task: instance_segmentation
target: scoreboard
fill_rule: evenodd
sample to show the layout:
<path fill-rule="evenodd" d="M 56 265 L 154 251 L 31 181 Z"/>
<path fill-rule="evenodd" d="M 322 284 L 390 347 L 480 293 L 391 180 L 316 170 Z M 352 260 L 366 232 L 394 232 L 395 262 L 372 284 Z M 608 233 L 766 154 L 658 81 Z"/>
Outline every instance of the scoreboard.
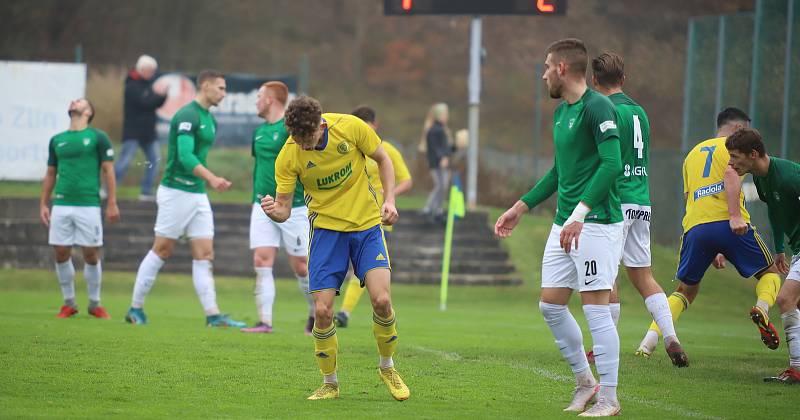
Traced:
<path fill-rule="evenodd" d="M 397 16 L 410 15 L 527 15 L 532 16 L 565 15 L 567 6 L 567 0 L 384 0 L 384 14 Z"/>

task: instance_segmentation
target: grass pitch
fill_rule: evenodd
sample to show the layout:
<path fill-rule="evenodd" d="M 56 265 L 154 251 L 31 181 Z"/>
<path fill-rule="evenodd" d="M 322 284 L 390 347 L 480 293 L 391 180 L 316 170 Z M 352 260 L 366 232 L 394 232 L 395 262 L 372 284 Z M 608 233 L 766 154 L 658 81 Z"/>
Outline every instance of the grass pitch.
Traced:
<path fill-rule="evenodd" d="M 537 308 L 540 256 L 549 224 L 548 219 L 528 217 L 507 244 L 526 283 L 518 287 L 451 287 L 448 312 L 438 312 L 438 287 L 399 285 L 392 287 L 400 337 L 396 365 L 413 392 L 409 401 L 394 402 L 376 374 L 377 350 L 372 336 L 369 303 L 363 298 L 347 329 L 339 329 L 341 399 L 333 401 L 305 401 L 322 379 L 314 361 L 312 340 L 302 334 L 306 306 L 293 280 L 278 280 L 274 335 L 247 335 L 236 331 L 204 328 L 204 318 L 189 276 L 161 274 L 146 304 L 149 326 L 129 326 L 121 320 L 130 302 L 134 273 L 105 272 L 102 300 L 114 319 L 107 321 L 92 319 L 86 314 L 85 286 L 79 265 L 76 286 L 81 313 L 73 319 L 61 320 L 54 317 L 62 301 L 53 271 L 0 269 L 0 418 L 34 417 L 211 418 L 574 418 L 560 411 L 568 404 L 573 385 L 570 370 L 563 361 Z M 620 395 L 623 416 L 629 418 L 793 418 L 796 412 L 798 388 L 762 383 L 762 377 L 776 374 L 787 365 L 786 344 L 773 352 L 764 347 L 746 313 L 755 300 L 752 280 L 741 280 L 732 269 L 709 272 L 697 301 L 679 320 L 677 330 L 692 363 L 688 369 L 673 368 L 661 347 L 650 361 L 632 356 L 649 323 L 642 300 L 622 276 L 622 292 Z M 251 279 L 217 277 L 219 306 L 236 318 L 256 321 Z M 675 250 L 654 247 L 655 274 L 669 293 L 675 287 L 670 281 L 675 265 Z M 573 299 L 573 312 L 585 331 L 585 346 L 591 343 L 577 299 Z M 781 329 L 776 309 L 771 314 Z"/>

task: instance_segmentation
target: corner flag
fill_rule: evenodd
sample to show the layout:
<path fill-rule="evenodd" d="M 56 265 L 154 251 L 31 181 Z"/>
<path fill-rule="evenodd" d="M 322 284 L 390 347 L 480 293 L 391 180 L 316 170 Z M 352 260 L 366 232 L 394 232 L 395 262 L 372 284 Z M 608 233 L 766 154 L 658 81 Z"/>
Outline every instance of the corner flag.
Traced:
<path fill-rule="evenodd" d="M 453 178 L 453 182 L 450 190 L 447 220 L 443 253 L 440 298 L 440 311 L 446 310 L 450 265 L 452 241 L 454 218 L 463 218 L 465 214 L 465 209 L 464 194 L 462 189 L 459 175 L 456 173 Z"/>

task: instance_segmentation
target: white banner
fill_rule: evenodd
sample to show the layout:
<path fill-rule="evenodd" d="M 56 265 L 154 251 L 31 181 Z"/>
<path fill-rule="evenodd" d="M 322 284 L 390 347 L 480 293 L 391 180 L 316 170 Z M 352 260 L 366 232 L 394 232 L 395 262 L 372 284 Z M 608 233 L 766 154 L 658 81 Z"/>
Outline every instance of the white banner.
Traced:
<path fill-rule="evenodd" d="M 3 92 L 4 100 L 0 102 L 0 180 L 41 180 L 45 173 L 48 154 L 48 145 L 50 137 L 69 128 L 68 106 L 71 100 L 84 97 L 86 84 L 86 64 L 4 61 L 0 61 L 0 92 Z"/>

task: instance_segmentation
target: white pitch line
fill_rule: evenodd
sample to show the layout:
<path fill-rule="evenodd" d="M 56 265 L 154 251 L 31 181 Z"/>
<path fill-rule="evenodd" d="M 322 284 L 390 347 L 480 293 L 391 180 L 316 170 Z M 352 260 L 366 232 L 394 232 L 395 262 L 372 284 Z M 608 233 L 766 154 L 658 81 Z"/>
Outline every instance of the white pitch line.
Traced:
<path fill-rule="evenodd" d="M 699 418 L 713 420 L 724 420 L 723 417 L 712 416 L 676 405 L 663 403 L 656 401 L 648 401 L 624 392 L 620 392 L 621 399 L 686 417 Z M 531 366 L 527 364 L 516 362 L 510 363 L 495 361 L 490 362 L 504 365 L 513 369 L 518 369 L 527 370 L 552 381 L 570 383 L 574 381 L 572 377 L 554 372 L 538 367 Z M 414 350 L 436 355 L 445 360 L 458 362 L 463 360 L 462 356 L 455 352 L 448 352 L 441 350 L 428 348 L 420 346 L 412 346 Z"/>
<path fill-rule="evenodd" d="M 463 359 L 462 356 L 457 353 L 446 352 L 441 350 L 433 349 L 428 348 L 420 346 L 413 346 L 413 349 L 419 351 L 436 355 L 448 361 L 460 361 Z"/>

